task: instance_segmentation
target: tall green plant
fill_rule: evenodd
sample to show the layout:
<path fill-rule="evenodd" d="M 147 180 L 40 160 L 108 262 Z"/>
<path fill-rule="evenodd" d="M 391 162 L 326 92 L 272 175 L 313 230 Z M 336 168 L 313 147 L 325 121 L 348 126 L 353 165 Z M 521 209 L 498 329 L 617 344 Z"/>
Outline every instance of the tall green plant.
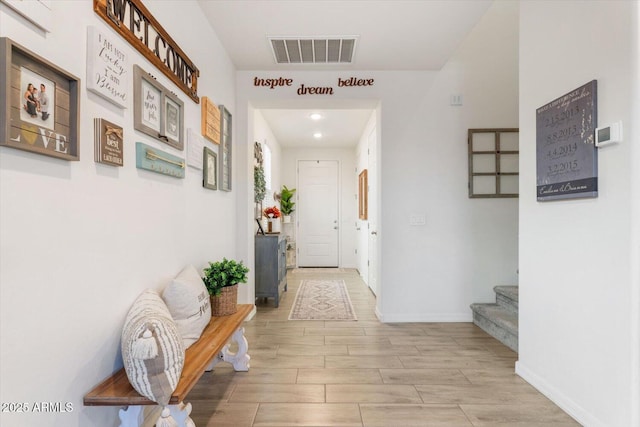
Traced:
<path fill-rule="evenodd" d="M 294 189 L 288 189 L 284 184 L 282 187 L 280 204 L 281 206 L 281 211 L 283 215 L 289 216 L 294 210 L 295 203 L 293 200 L 293 196 L 296 191 L 295 187 Z"/>
<path fill-rule="evenodd" d="M 250 269 L 243 265 L 242 261 L 238 262 L 234 260 L 228 260 L 223 257 L 223 261 L 219 261 L 214 263 L 209 262 L 209 267 L 205 268 L 203 280 L 206 287 L 210 295 L 215 296 L 220 295 L 223 287 L 232 286 L 239 283 L 246 283 L 248 278 L 247 275 Z"/>

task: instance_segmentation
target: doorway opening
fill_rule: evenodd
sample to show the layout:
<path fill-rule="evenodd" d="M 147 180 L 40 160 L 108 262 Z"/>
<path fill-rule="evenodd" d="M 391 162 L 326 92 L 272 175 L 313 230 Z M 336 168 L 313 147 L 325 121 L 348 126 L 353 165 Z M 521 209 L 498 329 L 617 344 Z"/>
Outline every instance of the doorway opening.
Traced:
<path fill-rule="evenodd" d="M 276 205 L 283 185 L 290 189 L 294 188 L 294 211 L 289 222 L 281 224 L 280 232 L 287 236 L 287 268 L 327 268 L 356 269 L 365 283 L 370 284 L 372 291 L 379 297 L 377 273 L 377 236 L 378 190 L 377 155 L 380 143 L 379 101 L 366 100 L 348 103 L 348 108 L 325 105 L 313 108 L 306 104 L 300 109 L 293 101 L 283 108 L 280 101 L 277 106 L 254 105 L 252 111 L 254 143 L 265 145 L 270 153 L 270 188 L 266 188 L 266 197 L 261 208 Z M 371 178 L 366 190 L 368 218 L 359 217 L 359 176 L 365 169 Z"/>

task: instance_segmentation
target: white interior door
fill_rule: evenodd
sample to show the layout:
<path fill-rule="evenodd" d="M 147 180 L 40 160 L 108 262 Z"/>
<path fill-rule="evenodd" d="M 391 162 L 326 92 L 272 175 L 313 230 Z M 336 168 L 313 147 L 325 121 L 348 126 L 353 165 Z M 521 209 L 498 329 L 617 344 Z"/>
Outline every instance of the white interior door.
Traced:
<path fill-rule="evenodd" d="M 298 224 L 297 240 L 298 254 L 298 267 L 338 267 L 339 210 L 338 205 L 338 161 L 298 161 L 298 210 Z"/>
<path fill-rule="evenodd" d="M 377 233 L 378 231 L 377 224 L 377 137 L 375 127 L 368 136 L 368 232 L 368 254 L 369 258 L 368 267 L 368 285 L 374 294 L 378 296 L 377 271 Z"/>

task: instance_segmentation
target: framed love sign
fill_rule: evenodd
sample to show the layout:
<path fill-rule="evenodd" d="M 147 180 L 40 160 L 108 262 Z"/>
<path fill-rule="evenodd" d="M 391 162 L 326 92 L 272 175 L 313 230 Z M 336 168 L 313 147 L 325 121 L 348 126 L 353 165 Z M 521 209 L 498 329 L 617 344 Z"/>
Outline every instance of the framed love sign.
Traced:
<path fill-rule="evenodd" d="M 79 161 L 79 119 L 80 103 L 79 99 L 80 79 L 9 39 L 4 37 L 0 41 L 0 146 L 6 146 L 71 161 Z"/>

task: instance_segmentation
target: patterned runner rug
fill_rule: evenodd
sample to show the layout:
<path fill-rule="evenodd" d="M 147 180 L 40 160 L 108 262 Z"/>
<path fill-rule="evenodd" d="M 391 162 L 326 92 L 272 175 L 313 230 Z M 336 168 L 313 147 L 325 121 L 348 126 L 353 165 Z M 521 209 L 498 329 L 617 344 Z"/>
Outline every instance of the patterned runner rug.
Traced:
<path fill-rule="evenodd" d="M 357 320 L 344 280 L 303 280 L 299 288 L 289 316 L 289 320 Z"/>

